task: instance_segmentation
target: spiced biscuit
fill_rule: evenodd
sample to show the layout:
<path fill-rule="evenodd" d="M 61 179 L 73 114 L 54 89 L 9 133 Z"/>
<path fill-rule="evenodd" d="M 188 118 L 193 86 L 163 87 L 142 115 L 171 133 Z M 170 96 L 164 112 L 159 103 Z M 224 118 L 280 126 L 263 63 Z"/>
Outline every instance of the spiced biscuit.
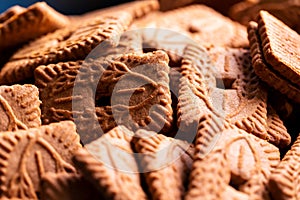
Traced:
<path fill-rule="evenodd" d="M 284 124 L 275 110 L 272 106 L 268 105 L 267 110 L 268 110 L 267 117 L 268 131 L 267 129 L 268 137 L 268 141 L 273 144 L 281 148 L 287 147 L 291 142 L 291 137 L 287 130 L 287 129 Z"/>
<path fill-rule="evenodd" d="M 41 36 L 45 34 L 66 26 L 69 22 L 67 17 L 57 12 L 52 8 L 48 6 L 45 2 L 40 2 L 35 4 L 34 4 L 24 10 L 19 8 L 19 9 L 14 8 L 13 16 L 10 17 L 2 23 L 0 28 L 1 36 L 1 41 L 0 50 L 18 45 Z M 3 14 L 7 17 L 12 14 L 9 10 L 8 13 Z"/>
<path fill-rule="evenodd" d="M 195 130 L 198 124 L 199 119 L 206 114 L 210 113 L 219 117 L 226 121 L 259 137 L 267 139 L 267 92 L 254 72 L 251 65 L 249 51 L 245 49 L 218 48 L 207 51 L 203 48 L 195 46 L 187 46 L 181 68 L 182 77 L 180 80 L 180 84 L 178 110 L 178 123 L 185 132 L 191 133 L 191 129 Z"/>
<path fill-rule="evenodd" d="M 280 161 L 279 149 L 267 142 L 247 133 L 244 131 L 232 126 L 227 127 L 220 124 L 220 120 L 213 116 L 207 116 L 207 119 L 200 122 L 195 146 L 196 150 L 193 167 L 190 178 L 189 189 L 187 195 L 187 199 L 195 199 L 202 196 L 212 199 L 221 199 L 226 191 L 228 186 L 233 186 L 239 191 L 249 196 L 249 199 L 264 199 L 268 196 L 266 188 L 267 181 L 273 169 L 277 166 Z M 213 140 L 206 138 L 218 138 Z"/>
<path fill-rule="evenodd" d="M 260 0 L 256 1 L 246 0 L 233 5 L 229 10 L 229 16 L 233 19 L 247 26 L 250 21 L 255 21 L 258 14 L 261 9 L 267 11 L 282 21 L 290 27 L 299 33 L 300 33 L 300 27 L 298 21 L 299 16 L 300 12 L 300 2 L 296 0 L 296 1 L 291 0 L 283 1 L 278 1 Z"/>
<path fill-rule="evenodd" d="M 189 173 L 193 162 L 193 147 L 187 142 L 175 139 L 153 132 L 141 129 L 136 132 L 133 142 L 135 149 L 139 156 L 139 162 L 144 174 L 152 199 L 182 199 L 185 192 L 185 186 L 187 182 Z M 162 178 L 166 176 L 167 178 Z"/>
<path fill-rule="evenodd" d="M 2 195 L 12 198 L 31 199 L 37 199 L 37 192 L 40 192 L 40 185 L 41 177 L 47 172 L 75 172 L 71 159 L 74 151 L 80 148 L 79 137 L 75 130 L 75 124 L 69 121 L 65 121 L 58 123 L 53 123 L 47 126 L 43 126 L 26 130 L 21 130 L 13 132 L 3 132 L 0 134 L 1 146 L 0 150 L 1 154 L 1 185 L 0 189 Z"/>
<path fill-rule="evenodd" d="M 40 114 L 41 116 L 40 106 L 39 93 L 37 88 L 33 85 L 14 85 L 12 86 L 0 86 L 0 131 L 16 131 L 20 129 L 26 129 L 30 128 L 39 127 L 41 124 Z"/>
<path fill-rule="evenodd" d="M 300 138 L 298 135 L 298 137 L 294 144 L 293 144 L 291 148 L 286 154 L 280 163 L 271 175 L 268 184 L 268 188 L 271 194 L 272 199 L 279 200 L 287 200 L 287 199 L 291 200 L 295 200 L 300 198 L 299 183 L 299 158 Z"/>
<path fill-rule="evenodd" d="M 134 133 L 123 126 L 118 126 L 107 133 L 100 138 L 86 145 L 86 149 L 79 149 L 74 155 L 73 160 L 78 169 L 97 189 L 106 199 L 146 199 L 146 196 L 140 185 L 140 178 L 138 173 L 138 167 L 131 148 L 131 141 Z"/>
<path fill-rule="evenodd" d="M 269 85 L 279 91 L 283 94 L 287 95 L 287 97 L 296 102 L 300 102 L 300 91 L 299 87 L 295 84 L 288 78 L 284 77 L 283 74 L 280 73 L 273 68 L 273 66 L 266 61 L 263 51 L 263 47 L 261 43 L 261 39 L 259 34 L 258 31 L 258 26 L 256 22 L 250 22 L 248 26 L 248 35 L 252 60 L 252 64 L 256 74 L 264 81 Z"/>
<path fill-rule="evenodd" d="M 42 177 L 41 186 L 41 199 L 54 200 L 60 199 L 69 200 L 95 200 L 103 198 L 90 182 L 83 178 L 83 176 L 78 174 L 64 173 L 47 173 Z"/>
<path fill-rule="evenodd" d="M 298 87 L 300 86 L 299 76 L 300 74 L 299 70 L 299 66 L 300 56 L 299 57 L 300 49 L 300 36 L 298 33 L 291 29 L 281 21 L 265 11 L 260 11 L 258 17 L 258 30 L 260 37 L 261 41 L 262 49 L 266 62 L 270 64 L 274 70 L 279 72 L 279 73 Z"/>
<path fill-rule="evenodd" d="M 248 46 L 247 35 L 245 27 L 237 23 L 232 21 L 228 18 L 220 14 L 214 10 L 206 6 L 202 5 L 193 5 L 165 12 L 158 12 L 155 16 L 157 17 L 150 17 L 137 21 L 137 27 L 142 28 L 147 28 L 166 29 L 178 32 L 191 38 L 197 42 L 208 46 L 215 45 L 219 46 L 240 47 L 244 47 Z M 145 38 L 150 38 L 147 40 L 154 40 L 148 34 L 146 29 L 145 34 Z M 168 40 L 165 44 L 158 44 L 163 47 L 170 44 Z M 173 41 L 174 45 L 180 41 L 175 39 Z M 156 33 L 160 35 L 160 32 Z"/>
<path fill-rule="evenodd" d="M 109 7 L 89 12 L 85 14 L 78 16 L 71 16 L 71 21 L 75 23 L 81 23 L 85 21 L 91 20 L 91 19 L 106 15 L 110 15 L 120 11 L 120 10 L 128 12 L 132 14 L 135 20 L 143 17 L 149 14 L 150 13 L 155 11 L 159 9 L 159 4 L 157 0 L 144 0 L 142 1 L 136 1 L 125 3 L 111 7 Z"/>
<path fill-rule="evenodd" d="M 71 61 L 83 59 L 100 43 L 113 37 L 120 36 L 128 27 L 132 20 L 132 15 L 125 12 L 121 12 L 114 16 L 106 16 L 91 20 L 79 26 L 76 26 L 70 29 L 68 27 L 64 29 L 45 36 L 47 38 L 55 38 L 56 36 L 60 37 L 59 41 L 52 39 L 53 44 L 47 42 L 47 45 L 41 45 L 42 41 L 47 40 L 43 37 L 37 41 L 15 53 L 10 60 L 2 69 L 0 73 L 0 84 L 6 84 L 16 82 L 28 79 L 33 77 L 34 69 L 40 65 L 46 65 L 52 63 L 56 63 L 64 61 Z M 35 48 L 36 45 L 43 48 L 32 52 L 31 50 Z M 26 52 L 25 55 L 21 52 Z"/>

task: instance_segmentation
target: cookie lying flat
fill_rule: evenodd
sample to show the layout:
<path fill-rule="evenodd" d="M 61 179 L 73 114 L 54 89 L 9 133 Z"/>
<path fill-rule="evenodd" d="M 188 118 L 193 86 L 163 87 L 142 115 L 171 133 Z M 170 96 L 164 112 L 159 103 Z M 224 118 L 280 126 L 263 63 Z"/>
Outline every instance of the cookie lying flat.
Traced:
<path fill-rule="evenodd" d="M 188 180 L 188 175 L 192 166 L 194 149 L 192 148 L 190 144 L 184 141 L 173 139 L 160 134 L 140 129 L 136 133 L 135 137 L 133 141 L 134 145 L 139 157 L 139 161 L 143 171 L 152 199 L 172 199 L 174 200 L 183 198 L 185 191 L 185 185 Z"/>
<path fill-rule="evenodd" d="M 116 125 L 112 118 L 119 124 L 122 124 L 135 131 L 139 126 L 167 133 L 171 127 L 172 120 L 171 95 L 169 89 L 169 80 L 168 76 L 169 68 L 167 55 L 161 51 L 151 53 L 143 54 L 137 53 L 118 55 L 106 60 L 89 60 L 83 63 L 82 61 L 61 63 L 55 65 L 41 66 L 35 70 L 36 84 L 40 90 L 40 97 L 43 102 L 42 107 L 42 118 L 44 123 L 48 123 L 62 120 L 78 118 L 76 123 L 87 122 L 89 116 L 93 119 L 97 117 L 103 132 L 107 132 L 111 127 Z M 111 107 L 100 108 L 95 110 L 94 97 L 99 98 L 108 95 L 111 99 Z M 82 124 L 84 126 L 78 126 L 80 133 L 85 131 L 92 132 L 92 130 L 88 131 L 86 125 Z M 73 92 L 75 80 L 78 88 L 75 93 Z M 80 68 L 80 75 L 78 73 Z M 93 120 L 89 123 L 95 122 Z M 118 87 L 115 87 L 116 83 Z"/>
<path fill-rule="evenodd" d="M 85 21 L 91 20 L 91 19 L 99 17 L 99 16 L 110 15 L 120 11 L 120 10 L 128 12 L 132 14 L 134 19 L 137 19 L 142 17 L 150 13 L 159 9 L 159 4 L 157 0 L 145 0 L 141 1 L 135 1 L 121 4 L 106 8 L 101 9 L 94 11 L 89 12 L 85 14 L 78 16 L 71 16 L 71 19 L 72 23 L 81 23 Z"/>
<path fill-rule="evenodd" d="M 0 141 L 1 145 L 0 150 L 1 157 L 0 161 L 1 165 L 1 188 L 0 186 L 1 195 L 23 199 L 28 198 L 33 199 L 37 199 L 37 194 L 35 193 L 40 191 L 40 181 L 42 176 L 47 172 L 76 172 L 71 160 L 74 151 L 80 148 L 79 137 L 75 130 L 75 124 L 69 121 L 64 121 L 66 122 L 54 123 L 48 126 L 43 126 L 26 130 L 21 130 L 13 132 L 4 132 L 0 133 Z"/>
<path fill-rule="evenodd" d="M 250 56 L 248 50 L 242 49 L 218 48 L 207 51 L 201 47 L 193 46 L 187 46 L 184 57 L 182 61 L 182 77 L 180 80 L 180 84 L 178 110 L 178 124 L 186 133 L 193 134 L 201 117 L 209 113 L 221 117 L 223 120 L 235 125 L 240 128 L 261 138 L 268 139 L 267 130 L 267 92 L 263 87 L 254 72 L 251 65 Z"/>
<path fill-rule="evenodd" d="M 185 7 L 165 12 L 158 12 L 156 16 L 139 20 L 133 23 L 137 25 L 138 28 L 147 28 L 166 29 L 174 31 L 187 36 L 203 45 L 229 46 L 230 47 L 244 47 L 248 46 L 246 28 L 238 23 L 234 22 L 210 8 L 203 5 L 193 5 Z M 145 38 L 149 37 L 146 29 L 145 34 Z M 168 45 L 170 41 L 168 40 L 164 45 Z M 176 39 L 172 42 L 177 43 L 179 42 Z M 164 43 L 160 44 L 163 47 Z"/>
<path fill-rule="evenodd" d="M 86 149 L 79 149 L 74 155 L 73 160 L 78 169 L 84 176 L 88 180 L 92 183 L 103 196 L 107 199 L 146 199 L 146 196 L 140 185 L 140 180 L 138 168 L 130 144 L 134 133 L 122 126 L 118 126 L 91 143 L 86 145 Z"/>
<path fill-rule="evenodd" d="M 1 42 L 0 46 L 0 50 L 4 50 L 6 48 L 15 46 L 36 38 L 40 36 L 66 26 L 69 22 L 67 17 L 57 12 L 52 8 L 48 6 L 45 2 L 40 2 L 31 6 L 24 10 L 20 9 L 17 10 L 11 15 L 12 10 L 8 10 L 6 14 L 3 14 L 7 17 L 2 17 L 2 23 L 0 27 L 0 38 Z"/>
<path fill-rule="evenodd" d="M 257 23 L 253 22 L 250 22 L 248 28 L 248 34 L 252 59 L 253 69 L 254 67 L 255 72 L 261 79 L 267 83 L 272 87 L 279 91 L 283 94 L 287 95 L 287 97 L 296 102 L 300 102 L 300 91 L 299 86 L 292 82 L 290 78 L 284 77 L 283 74 L 277 71 L 267 62 L 263 53 L 263 47 L 261 43 L 261 40 L 260 35 L 258 32 L 258 27 Z M 282 69 L 286 68 L 287 67 L 282 67 Z"/>
<path fill-rule="evenodd" d="M 300 27 L 298 21 L 299 21 L 300 7 L 300 2 L 296 0 L 296 1 L 291 0 L 283 1 L 274 1 L 264 0 L 254 1 L 246 0 L 232 6 L 229 11 L 229 16 L 233 19 L 245 25 L 247 25 L 249 21 L 255 20 L 260 10 L 264 10 L 270 13 L 281 20 L 290 27 L 300 33 Z"/>
<path fill-rule="evenodd" d="M 66 28 L 47 35 L 28 45 L 21 49 L 12 56 L 10 60 L 2 69 L 0 73 L 0 83 L 5 84 L 22 81 L 33 77 L 34 69 L 40 65 L 44 65 L 52 63 L 57 63 L 63 61 L 71 61 L 83 59 L 98 45 L 105 40 L 122 34 L 124 30 L 128 27 L 132 20 L 132 16 L 130 14 L 122 12 L 115 16 L 107 16 L 95 19 L 78 26 Z"/>
<path fill-rule="evenodd" d="M 39 94 L 38 90 L 35 86 L 31 85 L 14 85 L 12 86 L 0 86 L 0 131 L 16 131 L 20 129 L 25 129 L 37 127 L 41 125 L 40 114 L 41 116 L 40 105 Z"/>
<path fill-rule="evenodd" d="M 300 138 L 299 135 L 296 141 L 291 148 L 284 157 L 277 168 L 275 169 L 271 175 L 269 180 L 268 187 L 271 193 L 272 199 L 277 200 L 295 200 L 300 198 L 299 183 L 299 176 L 298 176 L 300 168 L 299 165 L 299 158 Z"/>
<path fill-rule="evenodd" d="M 42 177 L 41 188 L 41 200 L 56 200 L 60 199 L 67 200 L 98 200 L 103 198 L 93 186 L 93 185 L 83 178 L 82 175 L 77 174 L 65 173 L 47 173 Z"/>
<path fill-rule="evenodd" d="M 223 199 L 228 186 L 234 186 L 239 191 L 249 196 L 249 199 L 264 199 L 268 196 L 266 189 L 267 181 L 273 169 L 277 166 L 280 161 L 280 156 L 278 148 L 267 142 L 234 127 L 228 127 L 220 126 L 219 119 L 209 116 L 208 118 L 200 123 L 195 146 L 196 150 L 194 163 L 190 178 L 189 188 L 186 199 L 196 199 L 200 197 L 207 199 Z M 208 137 L 216 137 L 215 143 L 209 142 Z"/>

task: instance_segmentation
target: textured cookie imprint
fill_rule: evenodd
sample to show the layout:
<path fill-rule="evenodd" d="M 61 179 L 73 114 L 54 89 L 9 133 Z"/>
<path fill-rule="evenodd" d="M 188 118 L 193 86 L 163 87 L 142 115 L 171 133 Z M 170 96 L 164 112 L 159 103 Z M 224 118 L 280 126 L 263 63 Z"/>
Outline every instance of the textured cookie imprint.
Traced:
<path fill-rule="evenodd" d="M 102 137 L 86 145 L 86 149 L 79 149 L 74 155 L 73 160 L 78 169 L 98 190 L 102 195 L 108 199 L 146 199 L 146 195 L 140 185 L 140 179 L 138 171 L 138 167 L 133 154 L 130 143 L 134 133 L 123 126 L 118 126 L 102 136 Z"/>
<path fill-rule="evenodd" d="M 47 173 L 42 177 L 41 188 L 41 199 L 56 200 L 60 199 L 67 200 L 95 200 L 103 198 L 93 186 L 92 184 L 82 177 L 83 176 L 78 174 L 64 173 Z"/>
<path fill-rule="evenodd" d="M 299 33 L 300 31 L 300 27 L 298 21 L 299 16 L 300 12 L 300 2 L 296 0 L 296 1 L 291 0 L 287 1 L 274 1 L 262 0 L 254 2 L 246 0 L 236 4 L 229 10 L 229 16 L 233 19 L 245 25 L 246 25 L 252 20 L 256 20 L 256 18 L 260 10 L 264 10 L 269 12 L 273 15 L 281 20 Z"/>
<path fill-rule="evenodd" d="M 147 17 L 136 22 L 137 26 L 140 28 L 160 28 L 172 30 L 188 36 L 204 45 L 210 45 L 212 44 L 220 46 L 241 47 L 247 46 L 248 42 L 247 37 L 246 28 L 239 24 L 230 20 L 212 9 L 208 7 L 201 5 L 194 5 L 181 8 L 170 11 L 165 12 L 161 12 L 154 14 L 155 18 L 151 19 L 152 18 Z M 174 44 L 179 41 L 173 40 Z"/>
<path fill-rule="evenodd" d="M 267 142 L 234 127 L 228 128 L 224 130 L 214 118 L 208 118 L 211 120 L 207 120 L 200 123 L 195 148 L 196 148 L 194 164 L 190 178 L 190 182 L 187 199 L 194 199 L 201 197 L 215 197 L 209 199 L 221 199 L 230 184 L 236 188 L 241 192 L 248 195 L 250 199 L 262 199 L 266 197 L 266 189 L 267 181 L 273 169 L 277 166 L 280 161 L 280 156 L 278 148 Z M 210 152 L 204 158 L 202 153 L 208 150 L 207 146 L 212 145 L 207 143 L 207 137 L 215 137 L 213 135 L 220 134 L 220 136 Z"/>
<path fill-rule="evenodd" d="M 189 143 L 171 138 L 165 136 L 157 133 L 141 129 L 136 132 L 136 135 L 133 141 L 136 150 L 139 154 L 139 161 L 145 176 L 146 180 L 152 199 L 182 199 L 185 192 L 185 186 L 188 180 L 188 175 L 191 169 L 193 161 L 194 150 Z"/>
<path fill-rule="evenodd" d="M 299 178 L 300 168 L 299 164 L 300 162 L 299 156 L 300 142 L 300 138 L 299 135 L 296 141 L 291 148 L 284 157 L 278 166 L 273 172 L 270 177 L 268 185 L 270 187 L 268 187 L 271 193 L 272 199 L 277 200 L 295 200 L 300 198 Z"/>
<path fill-rule="evenodd" d="M 12 86 L 0 86 L 0 131 L 16 131 L 20 129 L 26 129 L 41 126 L 40 114 L 41 115 L 40 107 L 39 94 L 38 90 L 35 86 L 31 85 L 14 85 Z"/>
<path fill-rule="evenodd" d="M 26 130 L 25 131 L 21 130 L 14 132 L 4 132 L 0 134 L 1 145 L 0 149 L 1 157 L 0 161 L 1 165 L 1 185 L 0 189 L 2 194 L 8 197 L 12 197 L 24 199 L 30 198 L 33 199 L 37 199 L 37 194 L 35 193 L 40 191 L 40 181 L 45 172 L 75 172 L 71 159 L 74 151 L 80 148 L 79 137 L 75 130 L 75 125 L 68 121 L 58 123 L 54 123 L 48 126 L 43 126 Z"/>
<path fill-rule="evenodd" d="M 2 18 L 0 19 L 1 23 L 0 30 L 1 34 L 0 37 L 1 41 L 0 48 L 2 50 L 8 47 L 11 47 L 23 43 L 41 36 L 42 35 L 55 30 L 59 28 L 65 27 L 69 22 L 67 18 L 50 7 L 44 2 L 40 2 L 33 5 L 26 9 L 19 7 L 14 7 L 14 9 L 10 10 L 3 14 Z M 30 21 L 30 23 L 26 22 Z"/>
<path fill-rule="evenodd" d="M 80 27 L 67 28 L 43 37 L 51 37 L 53 44 L 47 42 L 43 48 L 33 52 L 29 51 L 37 47 L 41 47 L 42 41 L 47 40 L 42 37 L 37 41 L 15 53 L 7 64 L 2 68 L 0 75 L 0 83 L 4 84 L 21 81 L 33 77 L 34 69 L 40 65 L 44 65 L 52 63 L 57 63 L 63 61 L 70 61 L 83 59 L 98 45 L 105 40 L 112 38 L 112 37 L 121 35 L 128 27 L 132 20 L 132 16 L 127 13 L 122 12 L 115 16 L 108 16 L 97 18 L 79 26 Z M 56 35 L 60 38 L 56 40 L 54 39 Z M 27 53 L 24 55 L 24 51 Z"/>
<path fill-rule="evenodd" d="M 103 131 L 106 132 L 116 125 L 114 119 L 119 124 L 123 124 L 132 129 L 136 129 L 140 126 L 146 126 L 151 123 L 150 129 L 158 129 L 162 128 L 161 132 L 168 132 L 171 127 L 172 120 L 171 95 L 169 89 L 169 82 L 168 73 L 169 71 L 167 55 L 161 51 L 144 54 L 135 53 L 112 57 L 110 60 L 93 60 L 82 63 L 81 61 L 64 63 L 60 63 L 55 65 L 41 66 L 35 70 L 36 84 L 39 88 L 41 101 L 45 102 L 42 106 L 42 113 L 43 123 L 47 123 L 69 119 L 73 120 L 74 113 L 79 117 L 84 117 L 77 121 L 86 121 L 94 118 L 94 103 L 93 88 L 88 85 L 99 81 L 96 93 L 96 99 L 106 95 L 111 96 L 115 85 L 120 81 L 121 77 L 126 75 L 128 77 L 119 83 L 120 86 L 116 89 L 111 107 L 96 108 L 97 117 Z M 74 80 L 83 89 L 81 94 L 73 95 Z M 72 102 L 78 104 L 72 112 Z M 80 73 L 79 78 L 75 78 L 80 67 Z M 93 117 L 85 120 L 84 116 Z M 129 114 L 133 119 L 127 118 Z M 139 67 L 142 67 L 142 71 L 139 71 Z M 87 111 L 87 115 L 82 114 Z M 146 84 L 138 85 L 145 82 Z M 155 109 L 151 108 L 155 105 Z M 84 128 L 85 126 L 78 126 Z"/>
<path fill-rule="evenodd" d="M 281 148 L 287 147 L 291 142 L 291 137 L 289 133 L 287 132 L 287 128 L 285 127 L 283 122 L 280 118 L 276 111 L 272 106 L 268 105 L 267 110 L 268 110 L 267 117 L 268 131 L 267 129 L 268 137 L 268 141 L 273 144 Z"/>
<path fill-rule="evenodd" d="M 283 94 L 287 95 L 287 97 L 298 103 L 300 102 L 300 90 L 298 86 L 285 77 L 280 73 L 274 70 L 272 66 L 265 60 L 262 48 L 260 37 L 258 31 L 258 27 L 257 23 L 253 22 L 250 22 L 248 26 L 248 35 L 252 60 L 253 67 L 255 71 L 256 74 L 264 81 L 269 85 L 279 91 Z"/>
<path fill-rule="evenodd" d="M 210 113 L 223 118 L 236 126 L 262 138 L 267 140 L 267 107 L 266 103 L 267 97 L 267 92 L 261 85 L 259 80 L 251 66 L 250 56 L 248 50 L 240 49 L 220 48 L 212 49 L 208 52 L 199 47 L 191 46 L 187 46 L 182 62 L 182 77 L 180 80 L 180 84 L 178 110 L 179 121 L 178 122 L 184 130 L 190 130 L 189 127 L 194 127 L 194 130 L 198 124 L 200 118 L 206 114 Z"/>
<path fill-rule="evenodd" d="M 268 63 L 277 71 L 293 83 L 299 88 L 300 86 L 300 78 L 299 80 L 300 72 L 300 35 L 282 22 L 267 12 L 265 11 L 260 11 L 258 19 L 258 30 L 261 40 L 263 53 L 267 63 Z"/>

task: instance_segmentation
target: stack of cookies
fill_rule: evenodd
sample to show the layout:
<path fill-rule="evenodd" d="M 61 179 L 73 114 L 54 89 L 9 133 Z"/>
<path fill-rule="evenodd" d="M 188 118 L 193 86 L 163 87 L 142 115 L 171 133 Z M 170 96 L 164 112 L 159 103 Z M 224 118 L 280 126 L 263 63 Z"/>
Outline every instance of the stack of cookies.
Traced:
<path fill-rule="evenodd" d="M 219 7 L 212 3 L 210 8 L 199 1 L 176 1 L 172 6 L 169 1 L 146 0 L 131 2 L 77 16 L 66 16 L 59 13 L 42 1 L 27 8 L 14 6 L 0 15 L 0 199 L 48 199 L 52 200 L 145 199 L 271 200 L 300 200 L 300 126 L 298 121 L 300 114 L 300 36 L 297 32 L 300 25 L 289 15 L 288 21 L 263 9 L 273 3 L 269 2 L 242 2 L 232 6 L 229 14 L 232 19 L 214 10 Z M 242 15 L 242 9 L 257 16 L 245 19 Z M 291 2 L 275 1 L 275 5 L 291 6 Z M 225 1 L 226 9 L 238 1 Z M 293 8 L 299 14 L 299 7 Z"/>

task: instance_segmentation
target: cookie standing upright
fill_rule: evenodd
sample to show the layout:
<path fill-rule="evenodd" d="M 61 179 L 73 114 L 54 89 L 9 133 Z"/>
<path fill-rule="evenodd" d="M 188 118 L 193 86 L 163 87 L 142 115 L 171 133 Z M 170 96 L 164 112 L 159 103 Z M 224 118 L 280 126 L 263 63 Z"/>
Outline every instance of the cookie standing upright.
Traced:
<path fill-rule="evenodd" d="M 251 50 L 252 61 L 256 74 L 264 81 L 277 90 L 284 94 L 289 98 L 296 102 L 300 102 L 299 75 L 299 48 L 300 36 L 294 31 L 289 28 L 279 20 L 269 14 L 265 10 L 260 12 L 261 17 L 258 24 L 255 22 L 250 22 L 248 26 L 248 34 Z M 284 46 L 283 44 L 279 41 L 284 41 Z"/>
<path fill-rule="evenodd" d="M 32 85 L 14 85 L 12 86 L 0 86 L 0 131 L 16 131 L 20 129 L 25 129 L 37 127 L 41 125 L 41 121 L 40 118 L 41 114 L 40 107 L 39 93 L 36 87 Z"/>
<path fill-rule="evenodd" d="M 40 190 L 40 181 L 42 176 L 47 172 L 70 172 L 75 173 L 76 171 L 72 164 L 72 160 L 73 152 L 80 148 L 79 137 L 76 132 L 74 123 L 68 121 L 56 123 L 47 126 L 43 126 L 26 130 L 21 130 L 13 132 L 3 132 L 0 134 L 1 146 L 0 150 L 1 156 L 0 162 L 1 164 L 1 188 L 0 186 L 1 195 L 12 198 L 31 199 L 38 199 L 37 194 Z"/>
<path fill-rule="evenodd" d="M 105 198 L 110 199 L 147 199 L 145 194 L 140 184 L 139 170 L 131 147 L 131 141 L 134 133 L 130 131 L 124 126 L 118 126 L 107 133 L 100 138 L 86 145 L 86 149 L 81 149 L 75 152 L 73 159 L 75 164 L 80 172 L 83 174 L 86 179 L 90 181 Z"/>
<path fill-rule="evenodd" d="M 2 17 L 2 22 L 0 29 L 0 40 L 1 38 L 0 50 L 18 45 L 28 41 L 39 37 L 45 34 L 53 31 L 60 28 L 67 26 L 69 22 L 67 17 L 57 12 L 52 8 L 48 6 L 45 2 L 40 2 L 35 4 L 34 4 L 26 9 L 19 9 L 12 13 L 12 9 L 7 11 L 6 16 Z"/>
<path fill-rule="evenodd" d="M 0 84 L 7 84 L 21 81 L 32 78 L 33 78 L 34 69 L 40 65 L 45 65 L 53 63 L 57 63 L 63 61 L 76 61 L 84 58 L 98 45 L 105 40 L 110 39 L 115 36 L 120 36 L 128 27 L 132 20 L 132 15 L 125 12 L 121 12 L 116 15 L 97 18 L 75 27 L 68 27 L 47 35 L 28 45 L 16 52 L 2 69 L 0 73 Z M 46 38 L 52 38 L 48 42 Z M 59 37 L 56 40 L 55 37 Z"/>

